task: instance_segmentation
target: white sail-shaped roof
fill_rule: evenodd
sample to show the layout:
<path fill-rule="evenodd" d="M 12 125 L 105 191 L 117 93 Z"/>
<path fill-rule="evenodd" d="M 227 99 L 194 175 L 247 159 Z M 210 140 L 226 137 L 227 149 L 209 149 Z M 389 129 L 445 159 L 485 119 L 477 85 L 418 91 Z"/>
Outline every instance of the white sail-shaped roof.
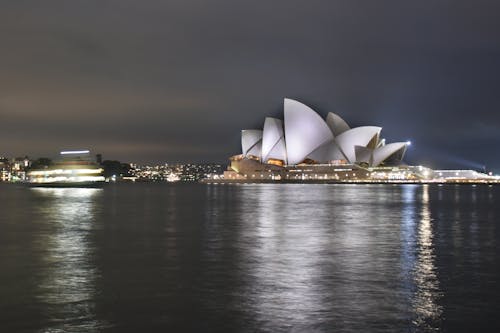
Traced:
<path fill-rule="evenodd" d="M 333 141 L 328 141 L 307 155 L 306 158 L 308 158 L 320 163 L 326 162 L 327 160 L 327 155 L 330 147 L 333 143 Z"/>
<path fill-rule="evenodd" d="M 325 121 L 311 108 L 297 101 L 290 99 L 284 99 L 284 121 L 269 117 L 265 119 L 263 130 L 242 130 L 242 152 L 244 156 L 254 155 L 263 163 L 268 163 L 270 159 L 276 159 L 284 161 L 287 165 L 295 165 L 307 159 L 311 159 L 320 163 L 342 160 L 346 160 L 350 163 L 366 163 L 371 166 L 378 166 L 386 160 L 402 159 L 408 144 L 404 142 L 386 144 L 384 139 L 380 138 L 381 127 L 371 126 L 364 126 L 350 129 L 348 124 L 339 116 L 334 113 L 329 113 Z"/>
<path fill-rule="evenodd" d="M 260 157 L 261 156 L 262 136 L 264 131 L 252 129 L 250 130 L 242 130 L 241 136 L 242 152 L 243 155 L 252 155 Z M 258 151 L 258 154 L 255 153 Z"/>
<path fill-rule="evenodd" d="M 286 148 L 284 137 L 282 137 L 276 144 L 271 151 L 267 156 L 267 159 L 263 162 L 266 162 L 271 159 L 282 160 L 285 164 L 287 163 Z"/>
<path fill-rule="evenodd" d="M 327 163 L 333 161 L 347 159 L 340 150 L 335 141 L 336 140 L 331 140 L 322 145 L 312 152 L 307 157 L 315 161 L 322 163 Z"/>
<path fill-rule="evenodd" d="M 262 145 L 262 160 L 265 164 L 270 158 L 284 160 L 282 161 L 286 162 L 286 148 L 284 138 L 283 121 L 279 119 L 267 117 L 265 118 L 263 134 Z"/>
<path fill-rule="evenodd" d="M 359 146 L 366 147 L 374 137 L 378 136 L 381 130 L 381 127 L 371 126 L 361 126 L 349 130 L 343 133 L 337 137 L 335 139 L 338 145 L 345 156 L 350 163 L 355 163 L 356 161 L 355 146 Z"/>
<path fill-rule="evenodd" d="M 355 146 L 356 163 L 366 163 L 371 166 L 372 165 L 373 157 L 373 149 L 361 146 Z"/>
<path fill-rule="evenodd" d="M 258 157 L 260 160 L 261 156 L 262 146 L 262 141 L 258 141 L 251 149 L 249 149 L 246 155 L 252 155 Z"/>
<path fill-rule="evenodd" d="M 288 164 L 293 165 L 301 162 L 311 153 L 323 144 L 333 139 L 333 134 L 323 119 L 313 110 L 307 106 L 297 101 L 290 99 L 284 99 L 284 106 L 285 139 Z"/>
<path fill-rule="evenodd" d="M 327 114 L 326 122 L 335 137 L 349 130 L 350 128 L 349 126 L 341 117 L 334 113 L 331 112 Z"/>
<path fill-rule="evenodd" d="M 372 165 L 377 166 L 381 164 L 382 162 L 396 153 L 401 153 L 401 160 L 406 150 L 407 144 L 406 142 L 396 142 L 398 143 L 393 143 L 387 144 L 374 150 L 373 155 L 373 161 Z"/>
<path fill-rule="evenodd" d="M 386 142 L 385 138 L 381 138 L 383 139 L 380 139 L 377 145 L 377 148 L 385 146 Z"/>

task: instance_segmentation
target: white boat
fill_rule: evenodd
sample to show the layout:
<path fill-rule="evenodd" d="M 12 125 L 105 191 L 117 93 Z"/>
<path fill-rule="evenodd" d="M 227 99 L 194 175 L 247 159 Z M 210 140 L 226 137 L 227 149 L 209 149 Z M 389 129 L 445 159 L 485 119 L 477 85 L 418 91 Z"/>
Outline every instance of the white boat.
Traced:
<path fill-rule="evenodd" d="M 98 187 L 105 183 L 104 169 L 90 159 L 88 150 L 80 151 L 65 151 L 61 152 L 62 159 L 45 168 L 36 169 L 32 170 L 27 173 L 28 181 L 28 185 L 36 187 Z"/>

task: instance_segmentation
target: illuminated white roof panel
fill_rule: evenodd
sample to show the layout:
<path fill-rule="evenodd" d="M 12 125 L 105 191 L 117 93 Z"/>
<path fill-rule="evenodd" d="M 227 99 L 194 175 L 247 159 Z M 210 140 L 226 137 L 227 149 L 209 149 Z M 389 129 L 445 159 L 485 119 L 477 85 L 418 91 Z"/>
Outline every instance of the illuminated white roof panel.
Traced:
<path fill-rule="evenodd" d="M 265 120 L 264 125 L 262 145 L 262 161 L 267 162 L 269 158 L 273 158 L 282 160 L 286 162 L 286 152 L 284 138 L 283 121 L 279 119 L 267 117 Z"/>
<path fill-rule="evenodd" d="M 366 163 L 369 165 L 373 164 L 372 163 L 373 157 L 373 150 L 369 148 L 361 146 L 355 146 L 356 163 Z"/>
<path fill-rule="evenodd" d="M 260 160 L 262 153 L 262 142 L 260 139 L 256 144 L 249 149 L 246 155 L 252 155 L 258 157 Z"/>
<path fill-rule="evenodd" d="M 336 144 L 335 140 L 331 140 L 322 145 L 312 152 L 307 157 L 315 161 L 322 163 L 327 163 L 332 161 L 341 160 L 345 160 L 346 158 L 342 153 Z"/>
<path fill-rule="evenodd" d="M 285 162 L 285 164 L 287 163 L 286 148 L 284 137 L 281 137 L 279 141 L 276 144 L 271 151 L 267 156 L 267 158 L 266 162 L 270 159 L 274 159 L 281 160 Z"/>
<path fill-rule="evenodd" d="M 292 165 L 300 163 L 312 152 L 325 143 L 333 139 L 333 134 L 323 119 L 313 110 L 307 106 L 297 101 L 290 99 L 284 99 L 284 108 L 285 138 L 288 164 Z"/>
<path fill-rule="evenodd" d="M 334 136 L 337 136 L 349 130 L 350 128 L 349 126 L 341 117 L 334 113 L 330 112 L 327 116 L 326 121 Z"/>
<path fill-rule="evenodd" d="M 242 153 L 243 155 L 247 155 L 252 148 L 260 141 L 262 140 L 262 130 L 256 130 L 253 129 L 249 130 L 242 130 L 241 142 L 242 146 Z"/>
<path fill-rule="evenodd" d="M 406 150 L 407 144 L 406 142 L 396 142 L 398 143 L 393 143 L 387 144 L 374 150 L 373 155 L 373 166 L 377 166 L 383 162 L 385 160 L 391 156 L 396 153 L 400 153 L 401 155 L 401 160 Z"/>
<path fill-rule="evenodd" d="M 374 137 L 378 135 L 381 131 L 381 127 L 371 126 L 363 126 L 351 129 L 341 134 L 337 137 L 335 139 L 341 150 L 344 154 L 350 163 L 355 163 L 356 161 L 355 146 L 359 146 L 366 147 Z"/>
<path fill-rule="evenodd" d="M 385 138 L 381 139 L 380 139 L 377 145 L 377 149 L 379 147 L 381 147 L 385 146 L 386 142 Z"/>

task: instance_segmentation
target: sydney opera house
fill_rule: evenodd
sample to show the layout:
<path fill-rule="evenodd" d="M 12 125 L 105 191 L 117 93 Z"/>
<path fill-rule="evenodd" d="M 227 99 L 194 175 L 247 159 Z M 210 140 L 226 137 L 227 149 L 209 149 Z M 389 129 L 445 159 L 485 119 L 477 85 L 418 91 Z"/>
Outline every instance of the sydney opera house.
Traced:
<path fill-rule="evenodd" d="M 407 147 L 408 142 L 399 142 L 386 144 L 385 140 L 380 136 L 382 128 L 375 126 L 364 126 L 352 128 L 338 115 L 330 112 L 324 120 L 311 108 L 297 101 L 290 99 L 284 99 L 284 121 L 274 118 L 265 118 L 263 130 L 242 130 L 242 156 L 256 159 L 263 163 L 282 165 L 297 165 L 303 163 L 313 163 L 317 164 L 330 163 L 346 163 L 370 166 L 379 166 L 389 160 L 402 160 Z"/>
<path fill-rule="evenodd" d="M 381 126 L 363 126 L 351 128 L 345 120 L 335 113 L 328 113 L 325 120 L 309 106 L 292 99 L 284 99 L 284 120 L 266 117 L 262 129 L 247 129 L 241 131 L 241 154 L 230 157 L 230 164 L 227 171 L 215 178 L 228 182 L 310 181 L 327 182 L 419 181 L 434 178 L 434 170 L 420 166 L 408 166 L 402 161 L 410 142 L 405 141 L 389 143 L 381 136 Z"/>

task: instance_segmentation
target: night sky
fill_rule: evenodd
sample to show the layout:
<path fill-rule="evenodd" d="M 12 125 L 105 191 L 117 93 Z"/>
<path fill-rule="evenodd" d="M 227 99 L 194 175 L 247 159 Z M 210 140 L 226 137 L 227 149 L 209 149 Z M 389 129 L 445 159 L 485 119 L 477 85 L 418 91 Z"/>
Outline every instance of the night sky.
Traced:
<path fill-rule="evenodd" d="M 60 149 L 87 148 L 108 158 L 131 162 L 151 162 L 200 161 L 225 162 L 227 157 L 240 152 L 240 129 L 261 127 L 265 116 L 282 117 L 283 97 L 293 98 L 308 104 L 325 117 L 329 110 L 338 113 L 352 126 L 375 125 L 383 127 L 382 136 L 391 141 L 413 141 L 406 158 L 407 163 L 423 163 L 431 167 L 480 168 L 484 165 L 500 173 L 500 1 L 372 1 L 323 1 L 303 0 L 269 1 L 201 0 L 164 1 L 126 0 L 46 1 L 0 0 L 0 156 L 55 156 Z"/>

